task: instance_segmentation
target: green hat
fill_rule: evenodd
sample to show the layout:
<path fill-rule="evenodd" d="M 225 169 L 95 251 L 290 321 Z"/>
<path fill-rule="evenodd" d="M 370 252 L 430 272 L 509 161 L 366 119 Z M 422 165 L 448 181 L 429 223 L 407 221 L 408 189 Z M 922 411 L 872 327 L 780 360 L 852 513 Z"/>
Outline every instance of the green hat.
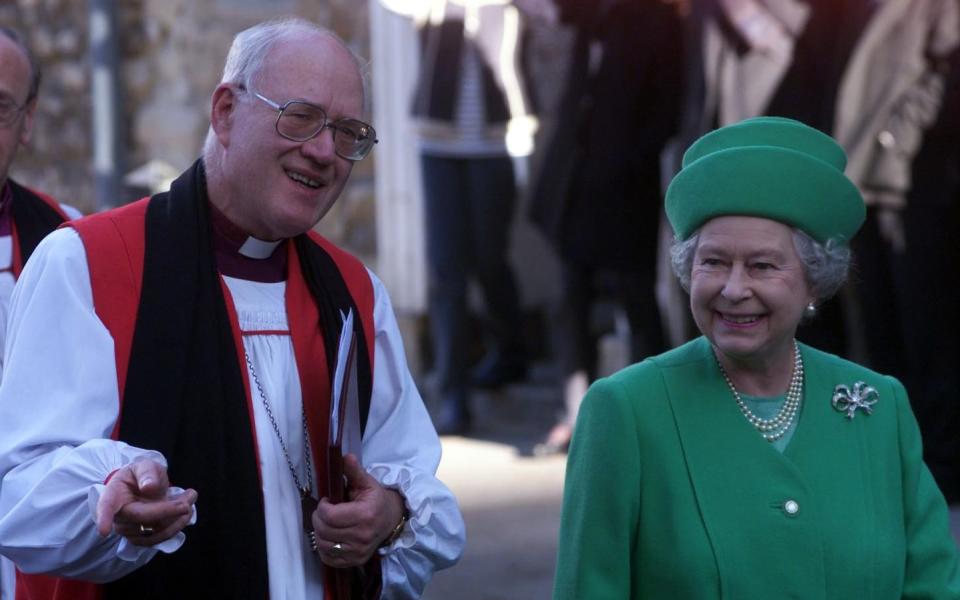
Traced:
<path fill-rule="evenodd" d="M 865 217 L 865 207 L 859 190 L 844 174 L 846 156 L 843 150 L 832 138 L 798 121 L 775 117 L 757 117 L 712 131 L 699 139 L 685 153 L 681 170 L 669 185 L 665 202 L 666 213 L 678 239 L 687 239 L 705 222 L 717 216 L 736 215 L 765 217 L 800 229 L 822 244 L 832 238 L 846 244 L 861 226 Z"/>

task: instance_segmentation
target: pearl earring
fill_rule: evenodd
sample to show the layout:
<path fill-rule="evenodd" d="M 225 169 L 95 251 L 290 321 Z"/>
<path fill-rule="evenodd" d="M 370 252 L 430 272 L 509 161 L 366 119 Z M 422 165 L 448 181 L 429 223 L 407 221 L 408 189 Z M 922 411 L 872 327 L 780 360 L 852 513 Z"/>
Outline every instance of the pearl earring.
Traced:
<path fill-rule="evenodd" d="M 817 307 L 814 301 L 810 301 L 803 311 L 804 318 L 810 319 L 816 316 L 817 312 Z"/>

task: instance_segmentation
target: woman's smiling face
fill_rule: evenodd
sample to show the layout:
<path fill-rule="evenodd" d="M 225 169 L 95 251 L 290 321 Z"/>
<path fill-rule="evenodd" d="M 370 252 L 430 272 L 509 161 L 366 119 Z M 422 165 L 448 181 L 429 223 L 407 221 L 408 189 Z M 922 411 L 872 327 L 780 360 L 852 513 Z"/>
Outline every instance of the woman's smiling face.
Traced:
<path fill-rule="evenodd" d="M 742 216 L 722 216 L 708 221 L 700 230 L 691 271 L 690 290 L 692 315 L 699 329 L 712 343 L 715 348 L 736 363 L 775 361 L 792 354 L 792 341 L 806 305 L 814 299 L 806 278 L 805 270 L 794 245 L 791 229 L 782 223 L 765 218 Z"/>

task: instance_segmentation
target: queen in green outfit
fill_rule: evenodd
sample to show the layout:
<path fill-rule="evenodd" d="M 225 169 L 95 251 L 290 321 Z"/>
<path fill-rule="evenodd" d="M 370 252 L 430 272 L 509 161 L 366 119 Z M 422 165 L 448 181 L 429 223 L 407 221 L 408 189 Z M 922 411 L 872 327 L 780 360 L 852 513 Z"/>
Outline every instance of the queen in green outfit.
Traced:
<path fill-rule="evenodd" d="M 554 598 L 558 600 L 642 599 L 687 600 L 822 600 L 960 599 L 960 568 L 945 501 L 922 460 L 921 438 L 904 388 L 897 380 L 795 341 L 796 326 L 844 283 L 850 260 L 848 242 L 863 222 L 865 211 L 859 191 L 843 174 L 846 157 L 830 137 L 793 120 L 762 116 L 711 132 L 692 145 L 666 195 L 666 212 L 677 238 L 672 253 L 674 269 L 690 297 L 691 312 L 702 336 L 678 348 L 629 367 L 592 385 L 581 408 L 569 455 Z"/>

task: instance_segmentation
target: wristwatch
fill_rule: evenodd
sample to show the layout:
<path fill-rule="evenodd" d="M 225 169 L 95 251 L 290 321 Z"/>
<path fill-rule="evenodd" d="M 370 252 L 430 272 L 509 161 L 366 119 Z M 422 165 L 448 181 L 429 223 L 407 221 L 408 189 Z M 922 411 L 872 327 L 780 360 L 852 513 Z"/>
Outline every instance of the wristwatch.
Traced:
<path fill-rule="evenodd" d="M 390 533 L 386 539 L 380 544 L 379 548 L 384 548 L 391 545 L 399 538 L 403 531 L 408 520 L 408 514 L 405 508 L 400 520 Z"/>

